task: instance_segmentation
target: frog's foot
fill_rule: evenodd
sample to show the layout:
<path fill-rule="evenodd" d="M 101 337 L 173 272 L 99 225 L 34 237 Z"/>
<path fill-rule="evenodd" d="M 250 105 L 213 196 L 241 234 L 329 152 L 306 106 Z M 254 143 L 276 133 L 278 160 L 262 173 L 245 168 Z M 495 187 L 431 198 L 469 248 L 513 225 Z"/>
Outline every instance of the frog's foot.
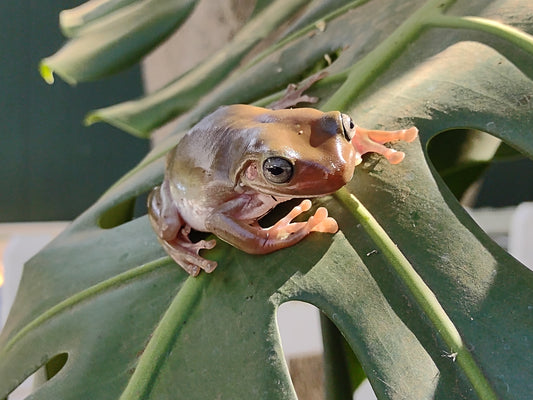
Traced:
<path fill-rule="evenodd" d="M 306 199 L 299 205 L 295 207 L 284 217 L 271 227 L 265 230 L 265 242 L 263 246 L 266 248 L 270 247 L 274 249 L 287 247 L 298 242 L 312 232 L 336 233 L 338 229 L 337 222 L 332 218 L 328 216 L 327 208 L 322 207 L 318 208 L 313 216 L 312 216 L 305 222 L 290 222 L 295 218 L 304 212 L 308 211 L 311 207 L 311 201 Z"/>
<path fill-rule="evenodd" d="M 185 225 L 180 231 L 177 237 L 172 240 L 160 240 L 165 250 L 172 258 L 179 265 L 192 276 L 197 276 L 201 269 L 208 273 L 212 272 L 217 267 L 217 263 L 214 261 L 208 260 L 200 256 L 199 252 L 204 249 L 212 249 L 216 244 L 216 240 L 201 240 L 194 243 L 189 239 L 190 227 Z"/>
<path fill-rule="evenodd" d="M 305 102 L 308 103 L 316 103 L 320 98 L 309 96 L 303 93 L 307 90 L 316 82 L 324 78 L 328 73 L 323 70 L 309 77 L 298 85 L 294 84 L 289 84 L 282 98 L 268 105 L 267 108 L 274 110 L 285 109 L 296 106 L 297 104 Z"/>
<path fill-rule="evenodd" d="M 357 126 L 356 129 L 355 134 L 351 141 L 356 151 L 356 165 L 362 161 L 362 155 L 369 152 L 374 152 L 382 155 L 392 164 L 397 164 L 401 162 L 405 156 L 403 152 L 394 150 L 383 145 L 385 143 L 399 140 L 408 142 L 412 142 L 418 135 L 418 130 L 415 126 L 408 129 L 393 131 L 370 130 Z"/>

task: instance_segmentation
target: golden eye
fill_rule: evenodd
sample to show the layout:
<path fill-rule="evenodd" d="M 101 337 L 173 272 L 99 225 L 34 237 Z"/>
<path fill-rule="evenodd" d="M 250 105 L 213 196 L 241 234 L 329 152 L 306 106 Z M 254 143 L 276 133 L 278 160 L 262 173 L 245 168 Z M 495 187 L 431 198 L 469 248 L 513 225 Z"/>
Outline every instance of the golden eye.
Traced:
<path fill-rule="evenodd" d="M 269 182 L 277 184 L 287 183 L 292 177 L 293 173 L 293 167 L 292 163 L 288 160 L 284 158 L 278 157 L 270 157 L 265 160 L 263 164 L 263 173 L 265 177 Z"/>
<path fill-rule="evenodd" d="M 344 137 L 350 142 L 355 134 L 355 125 L 352 119 L 352 118 L 345 114 L 341 114 L 343 130 Z"/>

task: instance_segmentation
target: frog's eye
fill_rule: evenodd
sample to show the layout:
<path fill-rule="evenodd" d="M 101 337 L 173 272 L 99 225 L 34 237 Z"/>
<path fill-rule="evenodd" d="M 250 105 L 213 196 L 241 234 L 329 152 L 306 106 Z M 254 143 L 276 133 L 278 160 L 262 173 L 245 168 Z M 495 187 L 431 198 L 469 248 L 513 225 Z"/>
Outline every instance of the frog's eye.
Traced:
<path fill-rule="evenodd" d="M 270 157 L 265 160 L 263 164 L 263 174 L 267 180 L 273 183 L 279 184 L 286 183 L 290 180 L 293 174 L 293 166 L 291 162 L 284 158 L 278 157 Z"/>
<path fill-rule="evenodd" d="M 345 138 L 350 142 L 355 134 L 355 125 L 352 119 L 352 118 L 345 114 L 341 114 L 343 129 L 343 133 Z"/>

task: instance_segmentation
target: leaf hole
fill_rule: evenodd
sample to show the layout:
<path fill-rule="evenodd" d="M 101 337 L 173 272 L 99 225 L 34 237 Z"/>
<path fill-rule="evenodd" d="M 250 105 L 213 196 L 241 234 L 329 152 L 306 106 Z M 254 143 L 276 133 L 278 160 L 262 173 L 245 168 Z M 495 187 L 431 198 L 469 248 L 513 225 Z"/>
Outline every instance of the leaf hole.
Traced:
<path fill-rule="evenodd" d="M 45 372 L 46 380 L 50 380 L 59 373 L 66 364 L 68 359 L 68 353 L 61 353 L 51 358 L 44 366 Z"/>
<path fill-rule="evenodd" d="M 289 301 L 279 306 L 277 314 L 277 320 L 281 343 L 293 385 L 299 399 L 326 398 L 325 394 L 327 390 L 324 379 L 327 374 L 325 370 L 327 366 L 324 356 L 323 334 L 326 339 L 331 334 L 333 325 L 321 312 L 318 308 L 308 303 L 297 301 Z M 362 372 L 350 367 L 347 371 L 352 375 L 352 386 L 347 393 L 353 393 L 353 400 L 373 400 L 377 399 L 370 384 Z M 338 330 L 333 328 L 334 332 L 340 336 L 344 345 L 349 347 Z M 334 356 L 344 357 L 346 352 Z M 353 354 L 350 349 L 349 353 Z"/>
<path fill-rule="evenodd" d="M 98 225 L 103 229 L 111 229 L 121 225 L 146 214 L 147 210 L 146 204 L 149 191 L 148 191 L 136 197 L 130 198 L 115 205 L 104 211 L 101 215 L 98 221 Z"/>
<path fill-rule="evenodd" d="M 478 192 L 480 180 L 500 147 L 501 141 L 488 133 L 471 129 L 455 129 L 440 133 L 431 139 L 428 144 L 428 155 L 434 167 L 456 198 L 464 204 L 472 203 Z"/>
<path fill-rule="evenodd" d="M 8 395 L 7 400 L 21 400 L 26 398 L 37 391 L 40 387 L 57 375 L 63 368 L 66 364 L 68 359 L 68 353 L 60 353 L 52 357 L 52 358 L 27 378 L 16 388 Z"/>
<path fill-rule="evenodd" d="M 533 178 L 533 161 L 492 135 L 482 131 L 470 129 L 455 129 L 443 132 L 437 135 L 430 140 L 427 147 L 429 157 L 436 170 L 457 199 L 465 206 L 474 207 L 502 207 L 516 205 L 522 202 L 533 200 L 533 189 L 532 185 L 517 184 L 517 182 L 531 182 Z"/>
<path fill-rule="evenodd" d="M 308 63 L 309 67 L 305 69 L 301 76 L 301 80 L 302 80 L 319 72 L 330 66 L 332 64 L 338 59 L 344 50 L 343 46 L 321 54 L 317 54 L 315 57 L 315 61 Z"/>
<path fill-rule="evenodd" d="M 299 399 L 313 398 L 323 398 L 323 372 L 322 353 L 323 349 L 320 328 L 319 310 L 314 306 L 307 303 L 296 301 L 290 301 L 281 305 L 278 309 L 277 319 L 283 351 L 289 370 L 293 384 Z M 320 395 L 316 397 L 317 391 Z"/>
<path fill-rule="evenodd" d="M 314 306 L 308 303 L 297 301 L 289 301 L 281 305 L 278 309 L 277 316 L 278 326 L 285 357 L 288 360 L 296 357 L 317 354 L 322 354 L 323 350 L 320 323 L 320 311 Z"/>

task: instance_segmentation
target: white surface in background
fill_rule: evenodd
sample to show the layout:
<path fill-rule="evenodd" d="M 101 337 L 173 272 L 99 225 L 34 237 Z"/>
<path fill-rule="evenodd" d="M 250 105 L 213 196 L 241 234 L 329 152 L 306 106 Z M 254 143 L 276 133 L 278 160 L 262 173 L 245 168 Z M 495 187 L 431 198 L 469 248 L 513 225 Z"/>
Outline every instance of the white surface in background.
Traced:
<path fill-rule="evenodd" d="M 279 329 L 283 348 L 286 359 L 302 356 L 320 354 L 324 351 L 321 336 L 319 310 L 315 307 L 307 303 L 296 301 L 292 301 L 283 304 L 279 307 L 277 316 Z"/>
<path fill-rule="evenodd" d="M 22 274 L 24 264 L 51 241 L 66 225 L 66 223 L 38 223 L 34 224 L 3 224 L 0 230 L 4 237 L 8 237 L 2 256 L 2 262 L 4 266 L 5 281 L 0 291 L 1 300 L 0 303 L 0 329 L 5 324 L 10 309 L 14 301 L 18 288 Z M 13 392 L 8 397 L 9 400 L 20 400 L 25 399 L 32 391 L 34 377 L 30 376 Z M 7 235 L 6 232 L 11 232 L 11 235 Z"/>
<path fill-rule="evenodd" d="M 531 269 L 533 270 L 533 202 L 523 203 L 518 206 L 511 219 L 509 234 L 509 251 L 512 255 Z"/>
<path fill-rule="evenodd" d="M 278 314 L 278 323 L 282 345 L 286 359 L 304 356 L 319 354 L 323 353 L 323 346 L 321 334 L 319 309 L 307 303 L 296 301 L 292 301 L 283 304 L 279 307 Z M 375 400 L 376 397 L 368 380 L 365 380 L 354 394 L 354 400 Z"/>
<path fill-rule="evenodd" d="M 377 398 L 372 388 L 368 379 L 365 379 L 362 384 L 358 387 L 354 394 L 353 399 L 356 400 L 377 400 Z"/>

